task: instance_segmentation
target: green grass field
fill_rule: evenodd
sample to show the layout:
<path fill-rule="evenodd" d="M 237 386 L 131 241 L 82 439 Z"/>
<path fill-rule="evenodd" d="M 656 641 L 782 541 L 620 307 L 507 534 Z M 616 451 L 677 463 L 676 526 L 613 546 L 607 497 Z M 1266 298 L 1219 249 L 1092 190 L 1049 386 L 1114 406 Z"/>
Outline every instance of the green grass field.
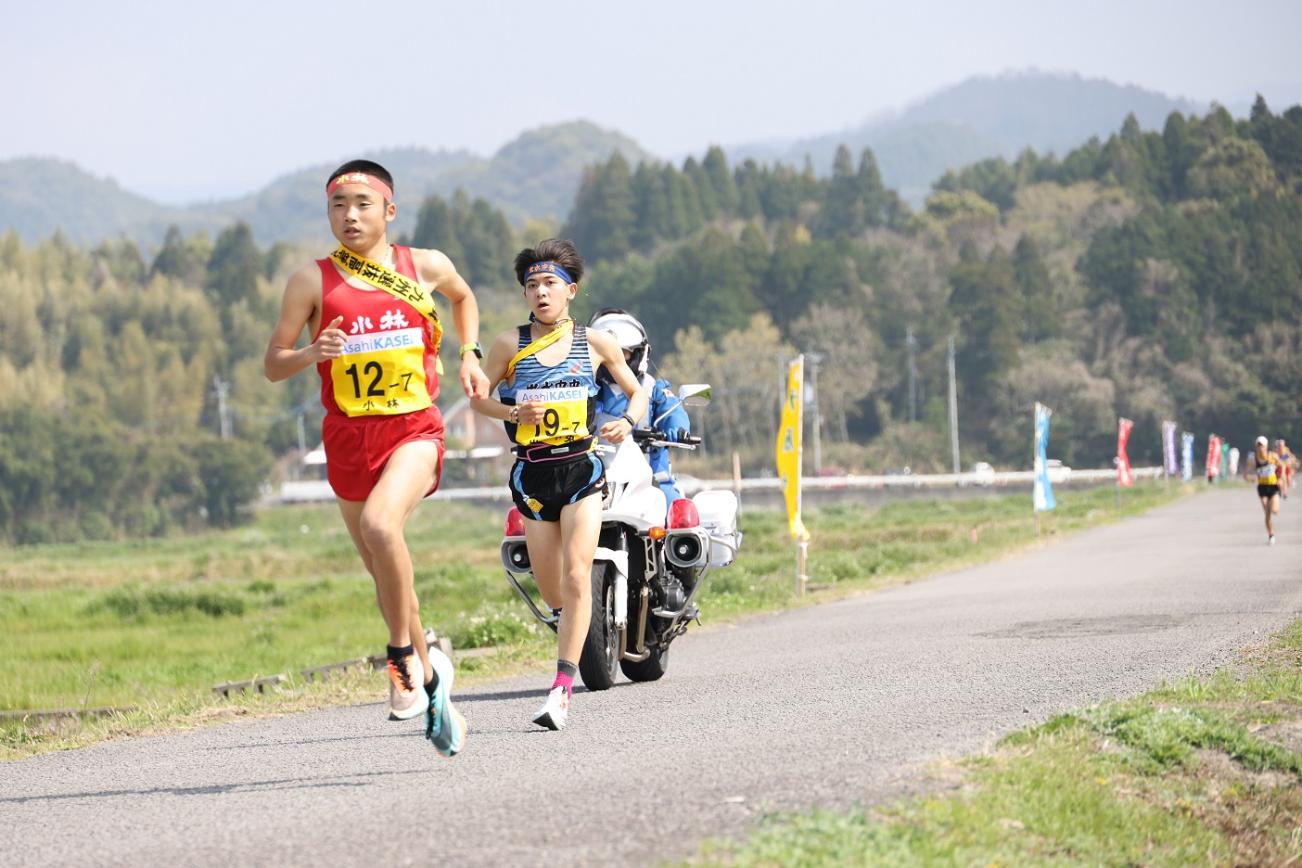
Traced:
<path fill-rule="evenodd" d="M 217 702 L 209 688 L 223 682 L 287 672 L 294 688 L 299 670 L 381 652 L 386 638 L 371 586 L 333 505 L 270 508 L 259 512 L 250 526 L 222 533 L 175 539 L 9 549 L 0 570 L 0 710 L 133 706 L 147 708 L 146 725 L 157 726 Z M 817 590 L 805 602 L 860 591 L 992 557 L 1069 531 L 1139 512 L 1180 494 L 1182 488 L 1148 484 L 1123 493 L 1121 513 L 1114 509 L 1112 488 L 1061 492 L 1058 511 L 1041 517 L 1042 535 L 1036 538 L 1026 493 L 993 498 L 903 502 L 876 509 L 844 505 L 810 512 L 805 520 L 813 535 L 808 574 Z M 554 640 L 549 630 L 533 623 L 504 580 L 497 554 L 504 510 L 428 503 L 413 516 L 408 536 L 416 563 L 416 585 L 425 621 L 460 648 L 505 646 L 507 653 L 459 663 L 464 673 L 489 676 L 528 660 L 546 661 Z M 737 564 L 710 575 L 700 598 L 705 622 L 794 604 L 794 555 L 782 514 L 756 511 L 743 514 L 745 543 Z M 40 749 L 46 738 L 18 722 L 0 723 L 0 747 L 12 756 Z M 268 696 L 249 705 L 275 708 L 278 699 Z M 66 727 L 50 737 L 55 746 L 68 736 Z M 93 724 L 74 743 L 93 738 Z M 378 679 L 369 690 L 382 695 Z"/>
<path fill-rule="evenodd" d="M 747 842 L 712 842 L 694 862 L 742 866 L 903 865 L 1293 865 L 1302 863 L 1302 619 L 1262 648 L 1254 649 L 1239 666 L 1207 678 L 1189 678 L 1135 698 L 1087 708 L 1008 737 L 993 754 L 962 760 L 959 783 L 951 778 L 941 793 L 883 807 L 848 811 L 821 810 L 768 817 Z"/>

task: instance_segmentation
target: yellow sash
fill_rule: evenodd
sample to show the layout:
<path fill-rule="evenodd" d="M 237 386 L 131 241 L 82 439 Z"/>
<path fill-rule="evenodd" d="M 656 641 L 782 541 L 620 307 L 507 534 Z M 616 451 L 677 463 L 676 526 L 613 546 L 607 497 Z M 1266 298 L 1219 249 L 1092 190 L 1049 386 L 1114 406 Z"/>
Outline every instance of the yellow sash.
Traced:
<path fill-rule="evenodd" d="M 517 403 L 540 402 L 547 404 L 542 422 L 532 425 L 521 423 L 516 426 L 515 441 L 526 446 L 546 443 L 561 445 L 590 436 L 587 426 L 588 395 L 584 387 L 562 386 L 520 390 L 516 395 Z M 550 332 L 521 349 L 508 363 L 505 379 L 510 380 L 518 363 L 557 342 L 566 335 L 574 332 L 573 320 L 566 320 Z"/>
<path fill-rule="evenodd" d="M 560 340 L 562 337 L 573 332 L 573 319 L 565 321 L 559 326 L 540 338 L 533 341 L 519 351 L 508 363 L 504 377 L 508 381 L 512 380 L 515 367 L 526 358 L 539 352 Z"/>
<path fill-rule="evenodd" d="M 444 368 L 438 354 L 443 331 L 432 297 L 415 281 L 381 264 L 360 256 L 342 245 L 329 256 L 336 264 L 355 277 L 408 303 L 430 322 L 433 328 L 433 348 L 436 358 L 436 372 L 441 375 Z"/>

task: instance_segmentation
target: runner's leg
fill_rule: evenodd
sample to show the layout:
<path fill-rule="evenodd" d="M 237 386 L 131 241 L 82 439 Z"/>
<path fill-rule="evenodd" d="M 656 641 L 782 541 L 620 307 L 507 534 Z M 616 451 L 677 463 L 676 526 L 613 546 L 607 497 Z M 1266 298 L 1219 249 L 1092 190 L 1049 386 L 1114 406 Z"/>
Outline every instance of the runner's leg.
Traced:
<path fill-rule="evenodd" d="M 524 523 L 530 562 L 535 582 L 546 605 L 553 609 L 561 608 L 562 604 L 560 581 L 562 559 L 561 544 L 561 531 L 559 522 L 538 521 L 526 518 Z"/>
<path fill-rule="evenodd" d="M 577 663 L 588 631 L 592 612 L 591 589 L 591 571 L 601 526 L 602 498 L 595 493 L 562 508 L 559 522 L 563 543 L 563 558 L 560 588 L 564 608 L 558 636 L 558 658 Z"/>
<path fill-rule="evenodd" d="M 340 509 L 359 552 L 375 582 L 379 608 L 389 630 L 389 644 L 398 647 L 412 643 L 427 676 L 431 670 L 414 588 L 414 570 L 404 534 L 405 525 L 419 503 L 435 483 L 439 448 L 433 441 L 413 441 L 396 449 L 387 463 L 379 481 L 365 502 L 339 501 Z"/>

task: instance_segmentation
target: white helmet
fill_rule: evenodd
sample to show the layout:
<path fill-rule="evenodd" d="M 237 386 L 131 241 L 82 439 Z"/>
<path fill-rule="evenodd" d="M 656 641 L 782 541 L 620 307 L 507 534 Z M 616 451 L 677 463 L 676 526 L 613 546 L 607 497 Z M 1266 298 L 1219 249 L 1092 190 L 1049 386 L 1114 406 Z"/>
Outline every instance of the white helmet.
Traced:
<path fill-rule="evenodd" d="M 632 352 L 628 363 L 639 379 L 646 373 L 649 362 L 649 340 L 645 329 L 637 319 L 623 309 L 607 308 L 597 312 L 589 322 L 589 328 L 607 331 L 615 337 L 621 349 Z M 603 368 L 599 375 L 606 373 Z M 602 379 L 609 380 L 608 375 Z"/>

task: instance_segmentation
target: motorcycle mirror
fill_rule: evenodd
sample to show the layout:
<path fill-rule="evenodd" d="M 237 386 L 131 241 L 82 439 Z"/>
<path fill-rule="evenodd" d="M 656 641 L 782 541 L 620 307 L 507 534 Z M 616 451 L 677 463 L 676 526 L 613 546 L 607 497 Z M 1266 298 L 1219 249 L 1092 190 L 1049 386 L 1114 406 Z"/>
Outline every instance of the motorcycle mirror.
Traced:
<path fill-rule="evenodd" d="M 709 384 L 685 384 L 678 388 L 678 396 L 688 406 L 704 406 L 708 404 L 711 398 L 712 388 Z"/>

